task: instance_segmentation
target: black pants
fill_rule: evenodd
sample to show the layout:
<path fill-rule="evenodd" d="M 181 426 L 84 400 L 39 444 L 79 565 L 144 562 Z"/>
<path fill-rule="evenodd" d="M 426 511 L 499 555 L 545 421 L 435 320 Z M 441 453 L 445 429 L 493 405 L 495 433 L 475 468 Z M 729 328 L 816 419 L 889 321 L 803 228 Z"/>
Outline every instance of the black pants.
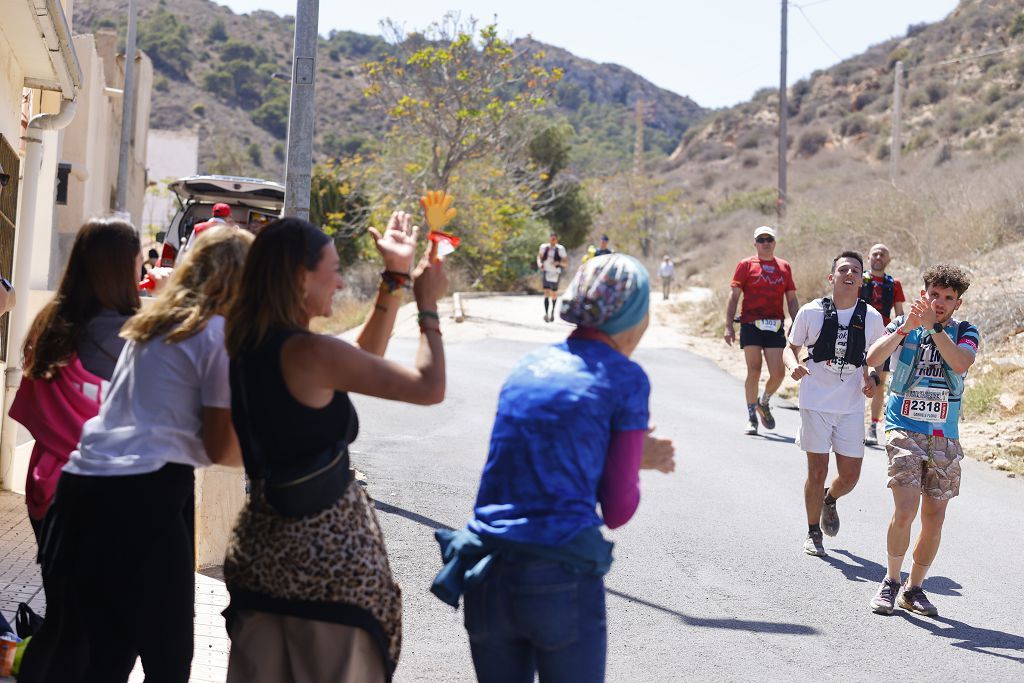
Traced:
<path fill-rule="evenodd" d="M 193 529 L 194 469 L 188 466 L 170 464 L 151 474 L 119 477 L 86 477 L 65 473 L 59 480 L 56 496 L 42 527 L 40 556 L 47 607 L 44 625 L 28 646 L 18 682 L 105 683 L 126 682 L 137 657 L 141 657 L 147 683 L 188 682 L 193 651 L 194 577 Z"/>

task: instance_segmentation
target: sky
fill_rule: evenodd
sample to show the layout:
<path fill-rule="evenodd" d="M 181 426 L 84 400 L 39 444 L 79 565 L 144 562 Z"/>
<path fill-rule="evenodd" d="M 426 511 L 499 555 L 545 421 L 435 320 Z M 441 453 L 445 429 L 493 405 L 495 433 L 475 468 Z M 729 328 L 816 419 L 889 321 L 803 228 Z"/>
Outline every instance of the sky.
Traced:
<path fill-rule="evenodd" d="M 565 49 L 583 58 L 625 66 L 658 86 L 689 97 L 704 107 L 722 107 L 748 100 L 759 87 L 778 86 L 781 0 L 592 0 L 586 4 L 580 0 L 451 0 L 441 3 L 407 0 L 375 0 L 371 2 L 326 2 L 319 3 L 319 31 L 325 35 L 331 30 L 346 30 L 379 35 L 381 19 L 396 19 L 409 30 L 424 28 L 451 10 L 489 22 L 496 17 L 500 33 L 507 37 L 531 35 L 536 39 Z M 909 24 L 941 20 L 957 7 L 959 0 L 802 0 L 789 3 L 788 80 L 790 84 L 892 37 L 904 35 Z M 219 0 L 238 14 L 263 9 L 283 14 L 295 14 L 296 0 Z"/>

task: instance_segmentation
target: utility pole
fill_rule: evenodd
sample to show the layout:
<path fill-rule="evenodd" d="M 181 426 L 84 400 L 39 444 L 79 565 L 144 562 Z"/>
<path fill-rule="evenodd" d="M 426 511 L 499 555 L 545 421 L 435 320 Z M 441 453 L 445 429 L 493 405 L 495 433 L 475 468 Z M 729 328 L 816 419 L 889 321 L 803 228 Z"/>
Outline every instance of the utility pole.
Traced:
<path fill-rule="evenodd" d="M 315 111 L 314 96 L 314 83 L 318 34 L 318 16 L 319 0 L 297 0 L 294 41 L 291 93 L 288 125 L 287 150 L 285 169 L 285 202 L 283 212 L 284 217 L 296 217 L 308 220 L 310 203 L 313 135 Z"/>
<path fill-rule="evenodd" d="M 890 149 L 890 180 L 894 185 L 898 175 L 902 144 L 901 139 L 901 118 L 902 106 L 901 99 L 902 91 L 903 69 L 902 60 L 895 63 L 894 74 L 892 137 Z"/>
<path fill-rule="evenodd" d="M 135 67 L 136 45 L 136 21 L 135 0 L 128 0 L 128 15 L 125 54 L 125 75 L 122 98 L 122 120 L 115 205 L 115 210 L 120 213 L 128 213 L 127 201 L 128 187 L 130 177 L 130 162 L 135 119 Z"/>
<path fill-rule="evenodd" d="M 780 222 L 785 213 L 787 198 L 787 186 L 786 182 L 788 137 L 787 127 L 788 121 L 787 80 L 787 35 L 788 13 L 788 0 L 781 0 L 781 44 L 780 67 L 779 103 L 778 180 L 777 215 Z"/>

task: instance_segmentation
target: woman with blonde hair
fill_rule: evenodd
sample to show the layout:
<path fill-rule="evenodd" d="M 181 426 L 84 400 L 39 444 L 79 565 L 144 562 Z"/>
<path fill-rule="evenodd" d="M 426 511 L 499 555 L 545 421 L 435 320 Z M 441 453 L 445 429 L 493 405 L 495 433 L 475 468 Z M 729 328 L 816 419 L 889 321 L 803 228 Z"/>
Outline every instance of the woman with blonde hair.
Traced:
<path fill-rule="evenodd" d="M 390 680 L 399 655 L 401 635 L 401 596 L 390 570 L 381 530 L 366 491 L 352 482 L 348 449 L 358 433 L 358 420 L 348 392 L 425 405 L 442 401 L 445 387 L 444 359 L 436 303 L 448 285 L 434 245 L 411 274 L 418 231 L 407 214 L 394 213 L 385 234 L 370 229 L 385 266 L 376 302 L 354 346 L 336 338 L 309 332 L 309 320 L 330 314 L 333 294 L 342 287 L 338 254 L 330 238 L 308 222 L 292 218 L 271 222 L 257 237 L 247 263 L 238 298 L 227 320 L 227 346 L 231 357 L 232 413 L 253 491 L 237 522 L 223 568 L 231 602 L 225 614 L 232 643 L 227 681 L 251 683 L 293 680 L 380 682 Z M 404 290 L 410 283 L 418 306 L 421 335 L 415 370 L 383 358 Z"/>
<path fill-rule="evenodd" d="M 240 454 L 231 422 L 228 359 L 224 345 L 224 315 L 232 303 L 252 236 L 227 227 L 206 231 L 177 268 L 157 300 L 124 325 L 125 345 L 98 416 L 85 423 L 79 445 L 67 463 L 42 529 L 40 557 L 47 602 L 45 625 L 28 646 L 19 681 L 126 681 L 139 655 L 148 681 L 188 681 L 193 650 L 193 502 L 194 468 L 214 464 L 241 465 Z"/>
<path fill-rule="evenodd" d="M 97 414 L 106 382 L 110 380 L 124 341 L 119 335 L 121 327 L 140 307 L 137 275 L 141 258 L 139 238 L 133 226 L 121 220 L 96 218 L 85 223 L 76 235 L 69 259 L 55 296 L 37 315 L 27 335 L 23 350 L 23 377 L 9 414 L 28 429 L 35 440 L 27 474 L 25 498 L 32 527 L 37 536 L 57 485 L 63 467 L 77 444 L 84 422 Z"/>

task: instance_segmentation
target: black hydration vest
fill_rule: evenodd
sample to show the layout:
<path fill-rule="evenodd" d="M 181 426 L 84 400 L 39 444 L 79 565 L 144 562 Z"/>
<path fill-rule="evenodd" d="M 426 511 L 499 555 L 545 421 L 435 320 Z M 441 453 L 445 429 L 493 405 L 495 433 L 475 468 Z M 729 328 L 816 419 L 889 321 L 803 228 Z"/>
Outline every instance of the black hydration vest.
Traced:
<path fill-rule="evenodd" d="M 881 285 L 882 289 L 881 308 L 879 311 L 886 319 L 890 318 L 894 304 L 895 290 L 895 283 L 894 278 L 886 273 L 883 277 Z M 860 291 L 859 298 L 864 301 L 870 304 L 873 298 L 874 282 L 870 273 L 864 275 L 864 280 Z"/>
<path fill-rule="evenodd" d="M 836 343 L 840 327 L 838 319 L 838 312 L 831 299 L 826 297 L 821 299 L 824 312 L 824 319 L 820 333 L 812 348 L 812 358 L 816 364 L 835 360 Z M 848 327 L 847 344 L 843 360 L 846 364 L 861 368 L 866 359 L 866 341 L 865 330 L 867 310 L 867 303 L 861 299 L 857 303 Z"/>
<path fill-rule="evenodd" d="M 550 244 L 545 246 L 541 256 L 541 261 L 542 263 L 546 261 L 552 249 L 554 250 L 554 254 L 553 259 L 556 265 L 560 266 L 562 259 L 560 252 L 557 245 L 553 247 Z"/>

